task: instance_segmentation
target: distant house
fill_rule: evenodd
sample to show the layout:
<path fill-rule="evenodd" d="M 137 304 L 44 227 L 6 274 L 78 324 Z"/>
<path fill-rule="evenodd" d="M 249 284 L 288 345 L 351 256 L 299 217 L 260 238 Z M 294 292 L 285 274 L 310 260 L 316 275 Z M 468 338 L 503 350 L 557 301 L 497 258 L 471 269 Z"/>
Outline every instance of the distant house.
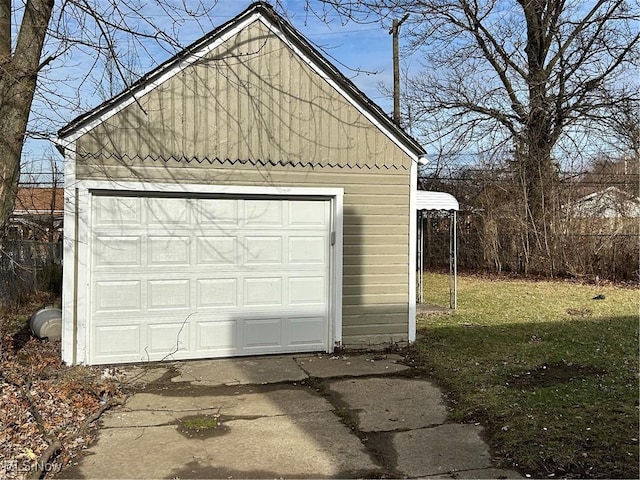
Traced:
<path fill-rule="evenodd" d="M 584 235 L 599 235 L 607 237 L 613 235 L 638 235 L 640 227 L 640 199 L 614 186 L 588 194 L 565 205 L 569 233 Z"/>
<path fill-rule="evenodd" d="M 581 218 L 606 218 L 610 219 L 626 217 L 633 218 L 640 217 L 640 198 L 634 196 L 616 187 L 612 186 L 577 199 L 571 205 L 571 210 L 574 217 Z"/>
<path fill-rule="evenodd" d="M 18 240 L 32 240 L 56 242 L 62 237 L 62 224 L 64 211 L 63 188 L 20 187 L 18 191 L 14 205 L 14 210 L 10 218 L 8 230 L 8 238 Z"/>

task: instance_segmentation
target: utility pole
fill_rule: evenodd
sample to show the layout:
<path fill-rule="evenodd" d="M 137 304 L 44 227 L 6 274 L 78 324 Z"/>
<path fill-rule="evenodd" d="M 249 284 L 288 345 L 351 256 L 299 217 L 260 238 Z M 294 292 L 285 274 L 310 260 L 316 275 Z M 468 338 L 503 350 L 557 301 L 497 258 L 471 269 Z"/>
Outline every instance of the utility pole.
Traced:
<path fill-rule="evenodd" d="M 392 27 L 388 33 L 392 35 L 393 43 L 393 79 L 394 85 L 393 89 L 394 103 L 393 120 L 396 125 L 401 126 L 400 97 L 400 77 L 399 54 L 399 34 L 400 26 L 408 19 L 409 15 L 407 12 L 400 20 L 394 19 L 392 25 Z"/>

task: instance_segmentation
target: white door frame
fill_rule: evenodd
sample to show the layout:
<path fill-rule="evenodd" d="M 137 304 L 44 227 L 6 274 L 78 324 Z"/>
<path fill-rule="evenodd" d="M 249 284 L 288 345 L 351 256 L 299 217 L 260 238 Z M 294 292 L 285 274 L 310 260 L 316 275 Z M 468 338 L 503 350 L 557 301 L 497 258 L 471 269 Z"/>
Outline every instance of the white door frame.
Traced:
<path fill-rule="evenodd" d="M 329 282 L 329 336 L 327 344 L 329 352 L 342 343 L 342 281 L 343 259 L 343 188 L 285 187 L 228 185 L 180 184 L 137 182 L 95 181 L 79 181 L 67 186 L 65 198 L 65 251 L 63 269 L 63 280 L 62 359 L 67 364 L 88 364 L 90 359 L 89 344 L 91 311 L 90 300 L 90 280 L 89 276 L 91 261 L 90 241 L 92 195 L 101 193 L 118 194 L 140 193 L 149 196 L 156 194 L 167 194 L 191 196 L 205 195 L 224 196 L 292 198 L 307 197 L 330 199 L 331 216 Z"/>

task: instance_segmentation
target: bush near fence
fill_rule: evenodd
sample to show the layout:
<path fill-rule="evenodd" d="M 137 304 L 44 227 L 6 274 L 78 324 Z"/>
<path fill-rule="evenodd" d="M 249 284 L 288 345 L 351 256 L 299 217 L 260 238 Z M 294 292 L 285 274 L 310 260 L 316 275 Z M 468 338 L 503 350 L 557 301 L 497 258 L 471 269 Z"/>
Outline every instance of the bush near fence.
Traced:
<path fill-rule="evenodd" d="M 44 291 L 52 293 L 57 296 L 61 295 L 62 277 L 62 242 L 54 243 L 24 240 L 4 240 L 0 252 L 0 302 L 5 305 L 19 305 L 28 299 L 31 294 L 36 291 Z"/>
<path fill-rule="evenodd" d="M 605 228 L 602 220 L 582 221 L 550 236 L 551 259 L 524 259 L 523 237 L 516 233 L 500 231 L 500 222 L 488 224 L 461 211 L 457 227 L 458 245 L 458 266 L 459 270 L 501 272 L 524 274 L 542 274 L 546 276 L 607 279 L 613 281 L 638 281 L 640 272 L 640 237 L 637 218 L 625 223 L 621 229 L 618 221 L 616 228 Z M 424 269 L 435 269 L 448 268 L 449 254 L 449 219 L 435 212 L 425 218 L 424 251 Z M 553 263 L 553 275 L 532 269 L 530 265 L 543 264 Z"/>

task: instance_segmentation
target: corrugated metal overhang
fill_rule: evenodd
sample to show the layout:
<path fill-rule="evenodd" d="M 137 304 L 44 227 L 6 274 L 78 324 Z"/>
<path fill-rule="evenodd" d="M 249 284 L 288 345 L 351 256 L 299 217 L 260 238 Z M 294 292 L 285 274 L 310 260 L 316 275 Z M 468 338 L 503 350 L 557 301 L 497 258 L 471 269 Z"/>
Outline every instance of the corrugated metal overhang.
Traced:
<path fill-rule="evenodd" d="M 459 210 L 459 204 L 456 198 L 452 195 L 444 192 L 422 191 L 418 191 L 416 199 L 416 210 Z"/>

